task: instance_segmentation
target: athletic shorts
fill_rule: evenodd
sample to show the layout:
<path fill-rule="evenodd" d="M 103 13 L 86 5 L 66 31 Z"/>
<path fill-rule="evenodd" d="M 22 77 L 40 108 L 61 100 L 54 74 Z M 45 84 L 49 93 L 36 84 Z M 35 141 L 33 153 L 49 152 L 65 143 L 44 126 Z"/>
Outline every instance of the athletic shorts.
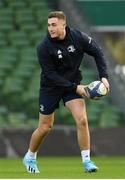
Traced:
<path fill-rule="evenodd" d="M 59 108 L 59 103 L 61 100 L 62 99 L 65 106 L 65 103 L 69 101 L 74 99 L 83 98 L 83 97 L 79 95 L 74 92 L 69 92 L 62 95 L 48 95 L 42 94 L 41 90 L 39 96 L 39 112 L 42 114 L 48 115 L 52 113 L 58 108 Z"/>

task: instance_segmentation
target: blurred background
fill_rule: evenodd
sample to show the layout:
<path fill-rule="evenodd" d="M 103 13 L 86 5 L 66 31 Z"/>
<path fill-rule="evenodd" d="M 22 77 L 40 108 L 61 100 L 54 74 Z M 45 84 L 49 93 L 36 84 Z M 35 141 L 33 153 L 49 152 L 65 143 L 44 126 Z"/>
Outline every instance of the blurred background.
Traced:
<path fill-rule="evenodd" d="M 109 0 L 105 1 L 101 0 L 40 0 L 0 0 L 0 156 L 14 157 L 23 155 L 27 149 L 31 134 L 36 127 L 38 122 L 38 99 L 39 91 L 40 67 L 37 60 L 36 51 L 36 47 L 39 42 L 41 42 L 47 31 L 47 19 L 48 13 L 54 10 L 63 10 L 67 16 L 68 24 L 74 28 L 77 28 L 87 33 L 95 39 L 103 49 L 107 60 L 111 90 L 109 95 L 97 101 L 86 100 L 88 117 L 92 143 L 91 147 L 93 155 L 125 155 L 125 145 L 124 141 L 125 135 L 125 112 L 124 108 L 125 102 L 125 18 L 125 1 Z M 79 150 L 76 138 L 76 134 L 75 123 L 71 115 L 61 102 L 60 105 L 60 109 L 56 111 L 55 124 L 53 130 L 48 136 L 39 153 L 41 155 L 79 155 Z M 85 55 L 83 63 L 81 66 L 83 77 L 82 83 L 86 84 L 98 79 L 98 75 L 94 61 L 90 56 Z"/>

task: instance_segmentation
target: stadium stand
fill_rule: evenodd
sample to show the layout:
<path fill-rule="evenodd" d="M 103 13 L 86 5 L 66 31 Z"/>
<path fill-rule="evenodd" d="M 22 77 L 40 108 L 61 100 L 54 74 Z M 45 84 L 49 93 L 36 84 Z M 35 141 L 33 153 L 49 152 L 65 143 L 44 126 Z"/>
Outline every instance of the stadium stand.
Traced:
<path fill-rule="evenodd" d="M 0 123 L 1 127 L 5 125 L 10 125 L 17 126 L 23 124 L 35 124 L 34 119 L 38 119 L 38 103 L 39 83 L 39 79 L 40 69 L 37 61 L 36 50 L 36 46 L 43 38 L 46 32 L 46 20 L 48 13 L 50 10 L 46 0 L 23 0 L 19 1 L 15 0 L 0 0 L 0 89 L 1 93 L 0 98 Z M 122 124 L 122 117 L 121 112 L 114 107 L 111 103 L 109 97 L 102 99 L 96 103 L 93 101 L 87 101 L 87 105 L 90 127 L 101 127 L 116 126 Z M 63 107 L 57 112 L 56 124 L 66 124 L 73 125 L 75 124 L 71 116 L 68 112 L 68 110 Z M 86 78 L 82 82 L 86 84 L 91 82 L 96 79 L 95 73 L 93 69 L 86 66 L 81 68 L 82 73 Z M 110 123 L 108 120 L 110 115 Z M 62 103 L 60 104 L 62 107 Z"/>

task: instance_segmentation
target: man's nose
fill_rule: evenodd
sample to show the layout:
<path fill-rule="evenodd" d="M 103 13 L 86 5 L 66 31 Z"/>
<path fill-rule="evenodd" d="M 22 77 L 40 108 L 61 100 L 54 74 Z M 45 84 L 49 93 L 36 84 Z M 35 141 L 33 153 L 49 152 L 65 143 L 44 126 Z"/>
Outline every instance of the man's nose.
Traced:
<path fill-rule="evenodd" d="M 52 31 L 53 29 L 51 25 L 49 28 L 49 31 Z"/>

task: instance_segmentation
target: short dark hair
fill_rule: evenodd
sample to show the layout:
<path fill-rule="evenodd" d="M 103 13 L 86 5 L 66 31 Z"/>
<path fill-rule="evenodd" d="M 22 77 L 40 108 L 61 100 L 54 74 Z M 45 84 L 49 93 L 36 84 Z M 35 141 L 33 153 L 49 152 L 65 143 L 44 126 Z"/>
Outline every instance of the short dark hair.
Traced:
<path fill-rule="evenodd" d="M 50 12 L 48 16 L 48 20 L 50 18 L 55 18 L 62 19 L 66 21 L 66 16 L 63 11 L 52 11 L 54 12 Z"/>

